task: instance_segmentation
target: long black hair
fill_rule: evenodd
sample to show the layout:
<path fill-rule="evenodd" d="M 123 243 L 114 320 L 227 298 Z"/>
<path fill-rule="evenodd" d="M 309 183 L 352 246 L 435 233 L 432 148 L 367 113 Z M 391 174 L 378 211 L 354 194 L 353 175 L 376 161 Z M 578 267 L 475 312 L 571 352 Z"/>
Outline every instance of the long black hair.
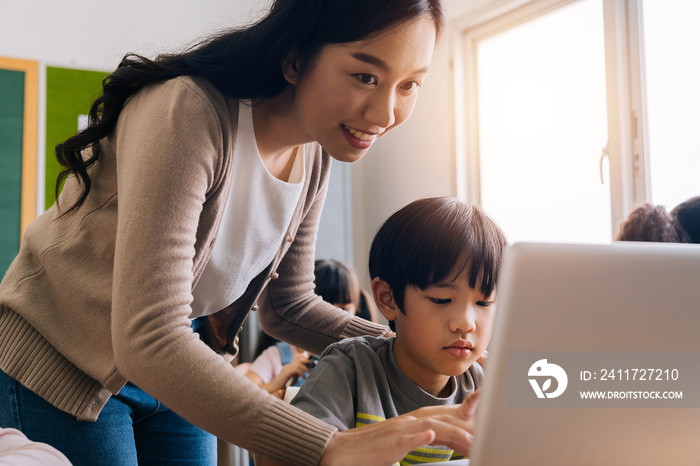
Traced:
<path fill-rule="evenodd" d="M 122 60 L 115 71 L 102 81 L 102 94 L 91 106 L 88 117 L 88 127 L 56 146 L 56 158 L 65 169 L 59 174 L 55 190 L 56 198 L 64 180 L 73 173 L 82 185 L 82 194 L 66 213 L 80 208 L 92 187 L 88 170 L 100 157 L 99 141 L 112 132 L 122 109 L 129 98 L 147 85 L 185 75 L 195 75 L 204 77 L 223 93 L 236 98 L 257 100 L 272 97 L 281 93 L 287 85 L 282 72 L 282 65 L 293 50 L 302 64 L 312 59 L 325 44 L 353 42 L 367 38 L 385 29 L 420 16 L 427 16 L 434 21 L 439 36 L 444 20 L 441 0 L 274 0 L 268 14 L 258 22 L 248 27 L 221 32 L 180 53 L 160 55 L 153 60 L 130 52 Z"/>

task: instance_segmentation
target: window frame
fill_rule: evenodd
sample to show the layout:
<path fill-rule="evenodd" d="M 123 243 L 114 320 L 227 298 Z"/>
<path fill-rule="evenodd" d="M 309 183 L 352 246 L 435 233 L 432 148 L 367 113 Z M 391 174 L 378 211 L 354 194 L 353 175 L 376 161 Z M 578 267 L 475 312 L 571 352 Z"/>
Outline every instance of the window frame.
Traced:
<path fill-rule="evenodd" d="M 601 181 L 603 176 L 603 163 L 609 163 L 612 236 L 616 236 L 619 225 L 634 207 L 648 200 L 650 191 L 647 118 L 645 91 L 643 32 L 641 0 L 603 0 L 603 9 L 608 128 L 608 141 L 606 146 L 601 148 Z M 489 3 L 484 8 L 467 13 L 453 22 L 454 34 L 452 49 L 455 97 L 455 118 L 456 177 L 457 195 L 468 202 L 481 205 L 477 65 L 476 47 L 479 41 L 488 38 L 579 0 L 504 0 Z"/>

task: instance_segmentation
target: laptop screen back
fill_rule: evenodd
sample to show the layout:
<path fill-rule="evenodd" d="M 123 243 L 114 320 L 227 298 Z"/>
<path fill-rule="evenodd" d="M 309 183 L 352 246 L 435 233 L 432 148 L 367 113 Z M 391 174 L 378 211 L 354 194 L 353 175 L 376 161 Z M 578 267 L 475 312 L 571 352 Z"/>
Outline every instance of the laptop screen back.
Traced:
<path fill-rule="evenodd" d="M 520 244 L 513 245 L 506 253 L 498 290 L 496 318 L 471 455 L 471 466 L 520 465 L 700 465 L 700 246 L 671 244 L 619 243 L 608 245 Z"/>

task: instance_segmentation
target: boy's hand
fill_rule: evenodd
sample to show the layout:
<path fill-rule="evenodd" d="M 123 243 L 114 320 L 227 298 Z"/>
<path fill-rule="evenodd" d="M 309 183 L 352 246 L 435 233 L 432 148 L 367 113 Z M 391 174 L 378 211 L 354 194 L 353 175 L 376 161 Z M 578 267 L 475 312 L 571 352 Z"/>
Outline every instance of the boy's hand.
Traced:
<path fill-rule="evenodd" d="M 336 433 L 329 442 L 320 463 L 321 466 L 331 465 L 335 466 L 354 465 L 391 465 L 401 460 L 412 450 L 427 444 L 447 446 L 468 457 L 473 437 L 474 417 L 478 402 L 479 394 L 478 390 L 468 396 L 461 405 L 441 406 L 421 408 L 410 413 L 386 421 Z"/>
<path fill-rule="evenodd" d="M 476 361 L 477 362 L 484 368 L 485 368 L 488 357 L 488 351 L 484 350 L 484 351 L 482 354 Z"/>
<path fill-rule="evenodd" d="M 320 466 L 346 466 L 367 465 L 390 466 L 404 458 L 411 450 L 429 444 L 447 446 L 468 457 L 473 437 L 474 417 L 478 405 L 479 391 L 477 390 L 465 399 L 461 405 L 425 407 L 404 415 L 382 422 L 348 430 L 338 432 L 331 438 L 321 459 Z M 271 460 L 265 460 L 259 463 L 264 466 L 278 466 L 282 464 Z"/>
<path fill-rule="evenodd" d="M 476 418 L 476 411 L 478 407 L 480 394 L 480 390 L 477 389 L 469 395 L 467 397 L 458 407 L 457 412 L 457 416 L 462 418 L 468 425 L 468 430 L 471 435 L 474 429 Z"/>
<path fill-rule="evenodd" d="M 424 407 L 409 413 L 417 417 L 436 417 L 453 424 L 464 429 L 471 435 L 473 431 L 475 423 L 475 416 L 481 390 L 477 389 L 473 393 L 469 394 L 461 404 L 457 405 L 448 405 Z M 468 450 L 466 453 L 455 448 L 453 449 L 467 456 Z"/>

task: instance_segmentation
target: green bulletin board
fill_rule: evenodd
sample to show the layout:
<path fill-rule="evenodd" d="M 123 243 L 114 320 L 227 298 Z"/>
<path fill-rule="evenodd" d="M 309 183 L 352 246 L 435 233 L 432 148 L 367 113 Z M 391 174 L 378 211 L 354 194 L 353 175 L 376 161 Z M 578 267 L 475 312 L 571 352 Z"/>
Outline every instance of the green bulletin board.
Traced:
<path fill-rule="evenodd" d="M 51 67 L 47 67 L 46 74 L 47 85 L 46 104 L 46 127 L 45 208 L 47 209 L 55 203 L 55 184 L 59 173 L 62 169 L 55 156 L 55 145 L 66 140 L 78 131 L 78 122 L 80 115 L 87 115 L 92 102 L 101 94 L 101 82 L 109 74 L 104 72 L 82 70 Z"/>

